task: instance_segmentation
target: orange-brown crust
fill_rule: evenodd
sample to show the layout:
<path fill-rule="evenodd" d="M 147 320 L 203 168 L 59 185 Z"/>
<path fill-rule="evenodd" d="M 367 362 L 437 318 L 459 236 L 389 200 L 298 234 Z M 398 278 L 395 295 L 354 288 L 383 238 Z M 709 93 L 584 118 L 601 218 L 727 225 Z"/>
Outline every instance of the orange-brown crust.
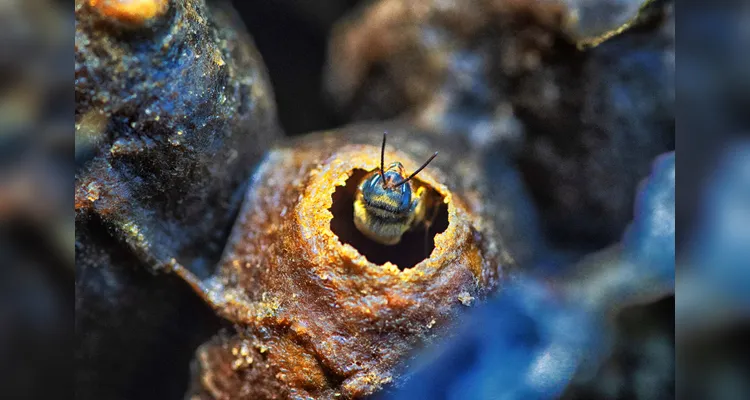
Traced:
<path fill-rule="evenodd" d="M 263 366 L 253 363 L 248 367 L 267 379 L 274 378 L 279 398 L 358 398 L 372 393 L 397 378 L 396 366 L 416 348 L 439 335 L 466 306 L 466 298 L 484 298 L 498 283 L 497 260 L 482 249 L 493 247 L 479 242 L 491 240 L 479 233 L 473 223 L 472 212 L 456 193 L 443 183 L 448 178 L 437 168 L 426 169 L 415 179 L 439 193 L 447 204 L 448 226 L 444 231 L 435 235 L 435 246 L 430 257 L 405 270 L 390 262 L 379 265 L 371 262 L 352 245 L 341 241 L 331 228 L 334 191 L 346 185 L 354 170 L 373 170 L 379 165 L 380 149 L 377 145 L 345 144 L 345 135 L 338 135 L 333 138 L 343 144 L 330 147 L 324 137 L 271 152 L 254 176 L 251 188 L 218 272 L 207 284 L 196 284 L 203 295 L 226 317 L 242 327 L 232 340 L 253 343 L 256 358 L 262 354 Z M 272 398 L 264 385 L 249 389 L 242 379 L 222 378 L 222 382 L 236 382 L 232 398 Z M 203 362 L 194 381 L 199 383 L 218 373 L 236 374 L 233 370 Z M 399 159 L 409 170 L 420 166 L 410 154 L 395 150 L 386 156 L 390 159 Z M 199 350 L 199 361 L 222 351 L 230 351 L 227 346 L 208 345 Z M 205 389 L 192 391 L 199 398 L 220 398 Z"/>

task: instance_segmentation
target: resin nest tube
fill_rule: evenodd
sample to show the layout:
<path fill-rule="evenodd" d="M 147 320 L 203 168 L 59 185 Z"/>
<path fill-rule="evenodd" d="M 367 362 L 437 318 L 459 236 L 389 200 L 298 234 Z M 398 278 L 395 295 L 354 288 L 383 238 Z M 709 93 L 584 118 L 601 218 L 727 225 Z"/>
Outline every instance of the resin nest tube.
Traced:
<path fill-rule="evenodd" d="M 430 148 L 439 137 L 403 131 L 388 136 L 395 142 L 384 151 L 386 160 L 401 162 L 407 171 L 415 171 L 435 149 L 446 154 L 445 160 L 431 164 L 411 180 L 425 195 L 431 223 L 413 226 L 395 245 L 385 245 L 367 238 L 354 225 L 353 208 L 357 187 L 367 174 L 379 168 L 381 160 L 379 140 L 383 130 L 348 128 L 335 132 L 311 135 L 269 153 L 255 174 L 217 274 L 203 282 L 176 263 L 174 270 L 185 279 L 221 314 L 239 327 L 235 335 L 219 335 L 198 350 L 191 397 L 208 399 L 231 398 L 359 398 L 399 381 L 399 364 L 415 350 L 448 331 L 454 318 L 477 300 L 481 300 L 497 287 L 501 270 L 497 256 L 499 245 L 482 227 L 473 194 L 464 191 L 457 169 L 450 169 L 451 147 Z"/>

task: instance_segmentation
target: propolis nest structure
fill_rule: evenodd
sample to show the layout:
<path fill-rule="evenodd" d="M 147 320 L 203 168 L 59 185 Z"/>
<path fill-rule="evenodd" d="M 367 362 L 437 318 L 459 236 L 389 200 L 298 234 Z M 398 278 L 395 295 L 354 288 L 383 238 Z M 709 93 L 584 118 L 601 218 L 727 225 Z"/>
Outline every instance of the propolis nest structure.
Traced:
<path fill-rule="evenodd" d="M 451 333 L 459 316 L 500 289 L 537 249 L 527 235 L 528 219 L 514 207 L 498 155 L 522 139 L 514 127 L 525 125 L 529 150 L 521 157 L 522 173 L 537 178 L 531 192 L 546 205 L 558 235 L 591 235 L 604 225 L 615 233 L 627 222 L 630 204 L 612 203 L 613 192 L 630 194 L 639 180 L 622 169 L 648 171 L 652 156 L 669 149 L 669 141 L 647 139 L 636 157 L 624 161 L 610 155 L 618 142 L 641 142 L 641 135 L 663 126 L 655 106 L 621 119 L 605 79 L 596 80 L 615 57 L 604 46 L 588 49 L 574 37 L 563 3 L 514 0 L 471 2 L 476 7 L 390 0 L 379 1 L 334 32 L 326 82 L 338 107 L 351 112 L 354 119 L 394 119 L 283 139 L 277 124 L 275 102 L 262 61 L 234 13 L 225 3 L 198 0 L 76 1 L 76 158 L 80 165 L 76 180 L 77 328 L 95 338 L 80 347 L 75 357 L 82 363 L 85 397 L 102 398 L 95 383 L 159 371 L 159 367 L 138 362 L 139 357 L 123 358 L 116 375 L 97 366 L 121 347 L 162 349 L 151 344 L 155 334 L 170 327 L 171 319 L 141 318 L 141 314 L 172 317 L 187 288 L 226 322 L 205 344 L 201 324 L 187 324 L 185 339 L 175 336 L 168 344 L 196 351 L 187 399 L 359 398 L 399 384 L 414 353 Z M 357 184 L 380 163 L 379 137 L 387 130 L 391 139 L 387 157 L 413 170 L 435 150 L 441 155 L 413 180 L 436 198 L 434 226 L 407 233 L 398 245 L 384 246 L 364 237 L 354 225 L 352 208 Z M 105 330 L 123 318 L 135 318 L 143 329 L 133 332 Z M 637 45 L 660 30 L 652 18 L 635 34 Z M 390 23 L 407 30 L 394 41 Z M 587 218 L 592 210 L 601 210 L 602 219 Z M 615 109 L 611 115 L 592 106 Z M 200 307 L 190 302 L 198 320 Z M 147 270 L 155 276 L 132 276 Z"/>

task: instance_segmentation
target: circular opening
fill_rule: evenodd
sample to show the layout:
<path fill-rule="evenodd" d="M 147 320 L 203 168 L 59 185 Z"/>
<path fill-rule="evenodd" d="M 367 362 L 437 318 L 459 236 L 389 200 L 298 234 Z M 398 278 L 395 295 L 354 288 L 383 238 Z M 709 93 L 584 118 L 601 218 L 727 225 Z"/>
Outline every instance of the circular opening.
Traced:
<path fill-rule="evenodd" d="M 434 248 L 434 236 L 448 228 L 448 216 L 447 205 L 442 200 L 443 196 L 438 192 L 429 188 L 427 197 L 438 201 L 430 201 L 431 205 L 426 211 L 427 217 L 435 215 L 431 224 L 421 223 L 405 233 L 399 243 L 394 245 L 385 245 L 374 241 L 368 238 L 357 229 L 354 223 L 354 213 L 353 208 L 357 186 L 366 175 L 367 171 L 356 168 L 344 186 L 338 187 L 332 196 L 332 205 L 330 209 L 333 216 L 331 223 L 331 229 L 338 237 L 341 242 L 351 245 L 371 262 L 380 265 L 390 262 L 402 270 L 412 267 L 428 257 Z"/>

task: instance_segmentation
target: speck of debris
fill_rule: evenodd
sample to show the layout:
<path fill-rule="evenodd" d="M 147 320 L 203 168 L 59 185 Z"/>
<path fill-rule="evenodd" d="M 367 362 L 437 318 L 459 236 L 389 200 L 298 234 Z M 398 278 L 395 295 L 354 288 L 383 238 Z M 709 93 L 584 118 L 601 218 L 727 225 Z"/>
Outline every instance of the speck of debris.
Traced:
<path fill-rule="evenodd" d="M 474 297 L 472 297 L 469 293 L 464 291 L 459 294 L 457 298 L 462 304 L 466 306 L 470 306 L 472 305 L 474 301 Z"/>

